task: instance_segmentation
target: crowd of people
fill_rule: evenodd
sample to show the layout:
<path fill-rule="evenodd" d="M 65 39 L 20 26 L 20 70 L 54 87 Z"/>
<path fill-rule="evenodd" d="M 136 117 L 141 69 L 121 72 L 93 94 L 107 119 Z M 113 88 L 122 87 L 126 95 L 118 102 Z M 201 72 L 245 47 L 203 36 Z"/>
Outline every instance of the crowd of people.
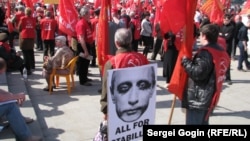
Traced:
<path fill-rule="evenodd" d="M 7 71 L 13 71 L 18 70 L 22 73 L 24 68 L 28 69 L 26 74 L 31 75 L 36 68 L 34 49 L 39 51 L 43 51 L 44 65 L 44 77 L 47 82 L 47 86 L 43 90 L 48 91 L 49 82 L 48 79 L 52 68 L 62 68 L 76 55 L 83 54 L 78 59 L 76 67 L 76 74 L 78 75 L 80 85 L 88 86 L 92 86 L 91 79 L 88 78 L 88 74 L 89 68 L 98 66 L 96 51 L 96 36 L 98 28 L 98 20 L 100 12 L 100 8 L 93 9 L 93 5 L 86 4 L 76 8 L 79 14 L 79 18 L 75 28 L 76 30 L 76 37 L 71 37 L 64 33 L 59 29 L 58 22 L 57 7 L 49 5 L 45 6 L 38 2 L 34 7 L 27 7 L 21 2 L 16 4 L 15 10 L 10 18 L 5 16 L 5 10 L 1 8 L 0 31 L 0 57 L 6 61 L 6 65 Z M 209 17 L 201 12 L 197 8 L 194 20 L 195 30 L 194 37 L 200 36 L 201 43 L 206 49 L 200 51 L 192 58 L 187 58 L 183 57 L 182 64 L 191 80 L 187 87 L 184 100 L 182 105 L 187 109 L 187 124 L 208 124 L 206 116 L 210 109 L 212 98 L 221 86 L 221 83 L 217 85 L 216 80 L 218 76 L 216 70 L 218 66 L 213 63 L 214 56 L 214 52 L 220 53 L 225 56 L 224 51 L 232 60 L 236 59 L 236 48 L 239 48 L 238 71 L 244 71 L 242 63 L 245 63 L 246 69 L 250 69 L 250 64 L 247 58 L 248 54 L 247 50 L 248 34 L 248 30 L 250 27 L 250 15 L 247 24 L 243 24 L 241 15 L 239 15 L 240 9 L 225 11 L 222 25 L 217 25 L 210 22 Z M 109 55 L 113 56 L 105 65 L 102 79 L 101 100 L 101 110 L 107 120 L 107 70 L 112 69 L 131 67 L 125 62 L 131 59 L 130 55 L 138 64 L 136 66 L 144 65 L 149 63 L 148 58 L 148 53 L 152 50 L 152 55 L 149 60 L 156 60 L 158 53 L 163 63 L 163 76 L 166 80 L 166 84 L 170 83 L 180 48 L 177 42 L 179 41 L 178 36 L 170 31 L 166 33 L 162 33 L 160 22 L 154 21 L 156 9 L 153 5 L 151 9 L 144 8 L 140 12 L 136 9 L 126 9 L 125 7 L 115 8 L 111 9 L 111 19 L 109 22 L 109 41 L 110 39 Z M 225 82 L 231 85 L 232 83 L 230 71 L 230 61 L 226 56 L 225 73 L 226 77 Z M 31 135 L 23 121 L 12 121 L 15 122 L 21 122 L 22 127 L 17 127 L 28 131 L 26 135 L 16 135 L 24 139 L 29 138 Z M 16 52 L 13 40 L 19 36 L 19 45 L 21 52 Z M 198 100 L 188 95 L 196 95 L 203 90 L 203 96 Z M 219 36 L 225 40 L 225 45 L 216 42 Z M 18 100 L 24 101 L 24 97 L 22 93 L 22 98 L 14 98 Z M 140 45 L 143 47 L 142 51 L 138 50 Z M 14 29 L 10 30 L 9 22 Z M 61 74 L 67 72 L 67 70 L 62 70 Z M 217 51 L 212 51 L 208 48 L 213 48 Z M 3 63 L 2 71 L 5 68 Z M 22 115 L 17 111 L 18 116 Z M 93 55 L 93 59 L 88 58 Z M 200 87 L 196 90 L 195 86 Z M 16 105 L 12 104 L 17 110 Z M 0 105 L 0 110 L 2 109 L 2 105 Z M 56 51 L 55 47 L 58 47 Z"/>

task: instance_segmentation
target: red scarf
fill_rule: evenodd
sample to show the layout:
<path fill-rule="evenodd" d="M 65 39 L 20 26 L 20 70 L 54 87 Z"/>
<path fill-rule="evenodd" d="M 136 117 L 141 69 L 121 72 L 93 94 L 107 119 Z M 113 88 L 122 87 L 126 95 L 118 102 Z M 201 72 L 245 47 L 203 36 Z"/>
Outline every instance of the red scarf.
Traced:
<path fill-rule="evenodd" d="M 9 44 L 5 42 L 0 42 L 0 46 L 4 47 L 4 48 L 8 54 L 9 53 L 11 52 L 11 48 Z"/>

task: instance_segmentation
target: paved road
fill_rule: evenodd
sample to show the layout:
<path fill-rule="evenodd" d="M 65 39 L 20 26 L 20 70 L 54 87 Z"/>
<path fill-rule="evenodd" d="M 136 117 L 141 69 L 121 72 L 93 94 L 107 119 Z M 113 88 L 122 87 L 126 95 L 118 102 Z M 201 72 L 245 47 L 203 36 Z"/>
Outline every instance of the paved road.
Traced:
<path fill-rule="evenodd" d="M 97 91 L 101 86 L 100 77 L 98 68 L 90 68 L 89 71 L 90 75 L 89 76 L 93 81 L 93 86 L 83 86 L 79 85 L 78 77 L 75 75 L 75 88 L 73 88 L 71 95 L 68 95 L 65 80 L 61 79 L 61 88 L 55 89 L 51 96 L 50 94 L 41 89 L 46 86 L 45 80 L 42 77 L 42 51 L 35 51 L 36 64 L 36 68 L 33 74 L 29 76 L 28 81 L 24 82 L 18 72 L 7 74 L 10 91 L 17 92 L 26 91 L 28 100 L 21 109 L 22 113 L 26 116 L 34 117 L 37 120 L 29 125 L 34 134 L 43 136 L 45 141 L 91 141 L 96 133 L 100 122 L 103 116 L 100 111 L 100 105 L 99 103 L 100 95 Z M 236 70 L 237 61 L 231 61 L 231 75 L 233 84 L 231 85 L 224 83 L 222 93 L 219 104 L 210 120 L 210 124 L 250 124 L 250 109 L 249 111 L 250 103 L 250 89 L 249 85 L 250 81 L 250 72 L 240 72 Z M 156 124 L 168 124 L 170 115 L 172 101 L 174 96 L 167 91 L 165 87 L 165 80 L 162 76 L 162 62 L 159 61 L 159 55 L 156 61 L 151 63 L 158 63 L 158 73 L 156 105 Z M 176 103 L 172 119 L 171 124 L 185 124 L 185 114 L 181 111 L 179 99 Z M 0 140 L 7 141 L 14 141 L 14 136 L 9 130 L 5 130 L 0 133 Z"/>

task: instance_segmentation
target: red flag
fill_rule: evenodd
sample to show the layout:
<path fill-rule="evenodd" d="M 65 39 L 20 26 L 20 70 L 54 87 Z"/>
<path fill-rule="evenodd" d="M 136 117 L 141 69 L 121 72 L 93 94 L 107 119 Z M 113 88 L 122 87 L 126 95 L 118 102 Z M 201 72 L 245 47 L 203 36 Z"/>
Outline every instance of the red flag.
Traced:
<path fill-rule="evenodd" d="M 240 13 L 241 15 L 246 14 L 250 14 L 250 0 L 247 0 Z"/>
<path fill-rule="evenodd" d="M 74 6 L 73 1 L 69 0 L 60 0 L 59 3 L 59 16 L 58 14 L 59 20 L 59 30 L 60 30 L 66 34 L 70 35 L 71 36 L 76 36 L 75 27 L 78 20 L 78 14 Z"/>
<path fill-rule="evenodd" d="M 25 0 L 22 2 L 24 2 L 26 7 L 30 7 L 33 11 L 33 4 L 31 0 Z"/>
<path fill-rule="evenodd" d="M 214 23 L 219 24 L 217 25 L 222 25 L 223 23 L 223 18 L 224 14 L 223 10 L 223 6 L 219 0 L 214 0 L 213 3 L 211 10 L 210 16 L 209 17 L 211 22 Z"/>
<path fill-rule="evenodd" d="M 213 1 L 216 1 L 214 0 L 208 0 L 201 6 L 200 10 L 204 13 L 209 16 L 211 12 L 212 4 L 213 6 Z"/>
<path fill-rule="evenodd" d="M 95 0 L 94 5 L 95 10 L 96 9 L 101 6 L 101 0 Z"/>
<path fill-rule="evenodd" d="M 110 12 L 111 6 L 111 1 L 109 0 L 102 0 L 101 4 L 101 8 L 102 7 L 100 12 L 98 24 L 97 37 L 97 52 L 98 62 L 101 72 L 102 75 L 103 73 L 103 68 L 105 64 L 108 59 L 109 49 L 109 42 L 108 25 L 108 18 L 109 20 L 108 14 L 109 16 L 108 12 Z"/>
<path fill-rule="evenodd" d="M 10 4 L 9 0 L 8 0 L 6 4 L 7 4 L 7 8 L 6 15 L 9 19 L 10 18 L 11 12 Z"/>
<path fill-rule="evenodd" d="M 160 15 L 161 26 L 163 33 L 165 33 L 169 31 L 171 31 L 175 34 L 180 31 L 181 27 L 182 29 L 185 23 L 185 16 L 186 4 L 187 0 L 182 0 L 182 2 L 181 2 L 177 0 L 167 0 L 163 5 L 162 11 L 165 11 Z M 192 17 L 191 19 L 193 19 Z"/>
<path fill-rule="evenodd" d="M 187 74 L 184 69 L 181 65 L 181 60 L 184 55 L 191 58 L 192 56 L 192 51 L 193 39 L 194 23 L 193 18 L 189 18 L 194 16 L 197 4 L 197 0 L 186 0 L 185 11 L 186 15 L 184 16 L 185 18 L 185 25 L 184 40 L 183 45 L 180 50 L 174 70 L 170 83 L 168 87 L 169 92 L 173 93 L 174 94 L 182 101 L 184 89 L 187 82 L 187 78 L 188 78 Z M 171 12 L 175 13 L 174 11 Z"/>

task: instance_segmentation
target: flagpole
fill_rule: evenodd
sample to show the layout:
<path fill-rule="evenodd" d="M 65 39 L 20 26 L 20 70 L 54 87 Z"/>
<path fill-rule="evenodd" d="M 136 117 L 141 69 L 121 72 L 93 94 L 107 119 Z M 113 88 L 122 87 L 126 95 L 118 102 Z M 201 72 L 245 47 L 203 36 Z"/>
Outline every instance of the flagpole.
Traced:
<path fill-rule="evenodd" d="M 176 96 L 175 94 L 172 102 L 170 115 L 168 123 L 169 126 L 171 123 L 174 110 L 176 101 Z"/>

